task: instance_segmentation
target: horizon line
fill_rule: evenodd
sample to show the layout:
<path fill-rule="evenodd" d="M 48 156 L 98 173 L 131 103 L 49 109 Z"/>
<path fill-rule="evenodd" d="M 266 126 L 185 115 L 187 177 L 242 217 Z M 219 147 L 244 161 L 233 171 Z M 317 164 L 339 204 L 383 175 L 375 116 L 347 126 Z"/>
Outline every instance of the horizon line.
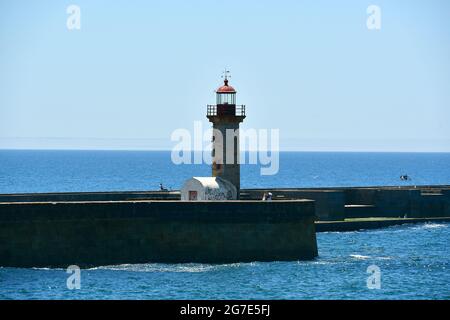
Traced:
<path fill-rule="evenodd" d="M 97 149 L 91 148 L 1 148 L 0 146 L 0 151 L 100 151 L 123 152 L 172 152 L 171 149 L 116 149 L 101 148 Z M 450 151 L 411 151 L 405 150 L 401 151 L 383 150 L 310 150 L 288 150 L 278 150 L 278 152 L 305 153 L 362 153 L 450 153 Z M 245 151 L 241 151 L 240 153 L 248 153 L 271 152 L 275 152 L 277 151 L 265 150 L 249 150 Z M 205 150 L 189 150 L 189 152 L 205 152 Z"/>

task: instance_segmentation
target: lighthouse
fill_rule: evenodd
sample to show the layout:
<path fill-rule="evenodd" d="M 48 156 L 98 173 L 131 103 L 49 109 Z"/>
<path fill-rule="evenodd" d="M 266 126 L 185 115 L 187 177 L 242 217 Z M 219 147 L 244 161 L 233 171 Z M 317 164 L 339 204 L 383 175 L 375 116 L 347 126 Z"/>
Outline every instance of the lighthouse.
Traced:
<path fill-rule="evenodd" d="M 239 199 L 240 181 L 239 140 L 239 125 L 245 118 L 245 105 L 236 105 L 236 91 L 229 83 L 229 71 L 225 70 L 223 77 L 225 82 L 216 91 L 216 105 L 207 105 L 207 117 L 213 126 L 212 147 L 212 176 L 224 179 L 230 182 L 236 187 L 237 193 Z"/>

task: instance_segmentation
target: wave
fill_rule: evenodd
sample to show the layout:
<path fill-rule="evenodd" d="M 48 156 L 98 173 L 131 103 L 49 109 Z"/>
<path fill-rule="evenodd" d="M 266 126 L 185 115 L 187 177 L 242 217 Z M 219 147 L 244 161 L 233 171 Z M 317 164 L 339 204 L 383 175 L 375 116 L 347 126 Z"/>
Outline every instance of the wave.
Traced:
<path fill-rule="evenodd" d="M 375 259 L 380 260 L 391 260 L 394 258 L 390 257 L 378 257 Z"/>
<path fill-rule="evenodd" d="M 169 264 L 151 263 L 146 264 L 126 264 L 105 266 L 101 266 L 88 269 L 89 270 L 108 270 L 121 271 L 144 272 L 170 272 L 191 273 L 208 272 L 226 268 L 235 268 L 240 267 L 246 265 L 254 265 L 254 263 L 237 263 L 216 265 L 208 264 L 186 263 L 188 264 Z"/>
<path fill-rule="evenodd" d="M 421 226 L 426 229 L 443 228 L 447 228 L 448 226 L 448 224 L 431 223 L 425 223 L 425 224 Z"/>
<path fill-rule="evenodd" d="M 350 257 L 360 260 L 364 260 L 372 258 L 370 256 L 366 256 L 357 254 L 351 254 Z"/>
<path fill-rule="evenodd" d="M 361 230 L 358 232 L 363 233 L 390 234 L 408 232 L 412 230 L 435 229 L 444 228 L 448 228 L 450 224 L 445 222 L 440 223 L 434 222 L 419 222 L 411 223 L 405 221 L 405 223 L 397 225 L 388 226 L 384 228 L 376 229 Z"/>

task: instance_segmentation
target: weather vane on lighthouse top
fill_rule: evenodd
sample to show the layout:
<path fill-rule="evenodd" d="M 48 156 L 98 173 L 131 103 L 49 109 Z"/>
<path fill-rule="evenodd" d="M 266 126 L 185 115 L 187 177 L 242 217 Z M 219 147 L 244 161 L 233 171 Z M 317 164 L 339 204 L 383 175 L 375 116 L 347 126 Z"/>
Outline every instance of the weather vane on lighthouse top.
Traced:
<path fill-rule="evenodd" d="M 222 74 L 222 79 L 223 77 L 224 81 L 228 81 L 228 78 L 231 78 L 230 72 L 226 67 Z"/>

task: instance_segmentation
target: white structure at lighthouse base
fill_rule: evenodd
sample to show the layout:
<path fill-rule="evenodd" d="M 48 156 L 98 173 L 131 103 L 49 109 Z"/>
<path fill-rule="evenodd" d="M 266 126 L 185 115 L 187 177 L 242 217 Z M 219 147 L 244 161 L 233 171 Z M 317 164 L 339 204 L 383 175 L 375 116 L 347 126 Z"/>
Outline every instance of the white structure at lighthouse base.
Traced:
<path fill-rule="evenodd" d="M 219 177 L 193 177 L 185 182 L 181 190 L 181 201 L 216 200 L 237 200 L 237 191 L 235 186 L 230 182 L 226 180 Z"/>

